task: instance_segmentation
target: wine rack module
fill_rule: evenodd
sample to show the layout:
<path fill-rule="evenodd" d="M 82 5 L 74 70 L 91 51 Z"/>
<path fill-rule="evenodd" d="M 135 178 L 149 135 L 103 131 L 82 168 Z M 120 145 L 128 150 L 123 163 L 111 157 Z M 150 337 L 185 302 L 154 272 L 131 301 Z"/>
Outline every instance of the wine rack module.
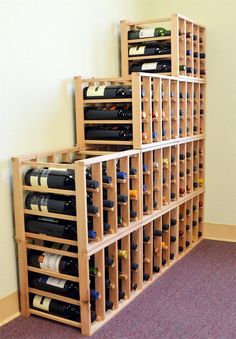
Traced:
<path fill-rule="evenodd" d="M 149 70 L 155 73 L 155 62 L 163 61 L 171 64 L 171 69 L 162 70 L 163 74 L 175 76 L 185 76 L 197 78 L 205 78 L 206 71 L 205 58 L 205 27 L 179 14 L 175 14 L 170 17 L 161 19 L 134 22 L 126 21 L 121 21 L 121 58 L 122 76 L 126 77 L 130 72 L 131 66 L 137 63 L 143 65 L 139 71 Z M 160 48 L 159 54 L 145 54 L 143 51 L 144 46 L 149 47 L 155 46 Z M 138 36 L 135 38 L 128 37 L 128 32 L 136 31 L 141 30 L 140 37 Z M 168 32 L 164 33 L 162 32 L 155 36 L 154 29 L 161 26 L 165 28 Z M 163 50 L 163 43 L 170 48 Z M 146 65 L 150 62 L 150 66 Z"/>
<path fill-rule="evenodd" d="M 18 252 L 21 312 L 26 318 L 33 314 L 79 328 L 83 335 L 92 335 L 174 264 L 199 243 L 204 236 L 205 148 L 205 116 L 206 94 L 205 65 L 205 28 L 180 15 L 174 15 L 166 19 L 137 22 L 121 21 L 122 78 L 98 78 L 84 79 L 75 76 L 76 124 L 77 146 L 67 149 L 12 158 L 16 233 Z M 137 62 L 155 62 L 161 60 L 171 62 L 171 73 L 160 74 L 144 72 L 129 74 L 129 67 Z M 74 182 L 70 188 L 57 188 L 49 185 L 49 173 L 58 172 L 54 176 L 67 172 Z M 145 50 L 145 46 L 156 46 L 161 42 L 171 45 L 171 52 L 167 54 L 139 56 L 138 49 Z M 48 307 L 53 303 L 63 303 L 68 313 L 63 317 Z M 128 37 L 128 33 L 142 29 L 141 38 Z M 168 31 L 158 28 L 158 38 L 150 36 L 161 23 Z M 75 289 L 76 293 L 67 290 L 58 292 L 59 285 Z M 53 222 L 64 228 L 61 233 L 51 226 Z M 106 92 L 108 86 L 119 86 L 119 93 L 112 87 Z M 62 233 L 66 230 L 74 229 L 70 235 Z M 42 287 L 46 279 L 51 288 Z M 128 56 L 130 47 L 135 55 Z M 73 310 L 77 317 L 69 316 Z M 34 177 L 29 179 L 29 173 L 34 173 Z"/>
<path fill-rule="evenodd" d="M 80 77 L 75 77 L 76 94 L 76 116 L 77 146 L 81 149 L 99 147 L 103 149 L 113 149 L 120 150 L 129 148 L 140 149 L 147 148 L 154 145 L 165 145 L 180 140 L 191 141 L 204 136 L 205 94 L 205 80 L 201 79 L 185 79 L 174 77 L 155 74 L 141 73 L 132 73 L 132 75 L 125 78 L 83 79 Z M 127 98 L 93 99 L 84 99 L 83 92 L 86 87 L 111 86 L 109 85 L 124 86 L 132 89 L 132 97 Z M 85 120 L 85 112 L 87 108 L 100 109 L 108 109 L 111 105 L 121 107 L 129 106 L 132 113 L 132 118 L 116 120 Z M 89 128 L 100 128 L 101 126 L 107 128 L 112 128 L 126 127 L 132 130 L 132 135 L 126 138 L 121 137 L 116 140 L 102 140 L 101 138 L 92 140 L 86 138 L 86 130 Z"/>
<path fill-rule="evenodd" d="M 128 150 L 115 153 L 89 150 L 81 151 L 76 147 L 59 151 L 13 158 L 13 168 L 16 238 L 18 245 L 20 281 L 21 311 L 24 316 L 34 314 L 81 328 L 83 334 L 90 335 L 123 308 L 168 267 L 201 239 L 203 232 L 204 163 L 204 139 L 198 139 L 187 143 L 183 140 L 179 143 L 163 147 L 159 145 L 144 150 Z M 56 170 L 75 170 L 75 190 L 68 190 L 26 185 L 24 178 L 27 170 L 49 168 Z M 26 209 L 25 204 L 25 196 L 33 192 L 40 194 L 48 194 L 76 197 L 76 215 L 71 215 L 48 212 L 44 209 Z M 28 216 L 59 219 L 63 221 L 76 222 L 77 238 L 72 240 L 29 231 L 24 228 Z M 78 260 L 78 275 L 69 275 L 33 266 L 28 262 L 27 255 L 28 251 L 40 251 Z M 38 310 L 30 306 L 29 299 L 32 293 L 80 307 L 81 321 L 75 321 Z M 28 278 L 31 273 L 70 281 L 79 284 L 80 298 L 66 297 L 30 286 Z M 179 172 L 180 168 L 185 172 L 189 166 L 190 172 L 185 177 L 183 187 L 188 184 L 191 188 L 180 194 L 179 192 L 182 182 Z M 86 195 L 92 193 L 92 203 L 99 208 L 96 213 L 91 215 L 88 211 Z M 89 172 L 93 181 L 99 182 L 96 189 L 87 188 L 86 176 Z M 191 210 L 193 205 L 198 206 L 190 216 L 179 219 L 179 211 Z M 89 239 L 89 221 L 92 217 L 96 238 Z M 90 299 L 90 288 L 95 288 L 100 297 L 95 301 Z M 104 196 L 114 202 L 114 207 L 108 208 L 103 206 Z M 117 193 L 130 197 L 126 203 L 119 203 Z M 127 258 L 121 262 L 118 255 L 119 249 L 125 250 Z M 90 273 L 91 261 L 96 269 L 98 275 L 91 277 Z M 91 322 L 91 308 L 97 313 L 96 322 Z M 112 257 L 113 263 L 110 267 L 106 267 L 106 256 Z M 110 224 L 108 232 L 103 231 L 105 222 Z M 104 176 L 112 178 L 110 183 L 104 182 Z M 126 174 L 125 180 L 118 177 L 121 172 Z M 107 279 L 105 275 L 109 275 L 110 284 L 106 289 Z M 185 219 L 191 227 L 185 231 Z M 135 218 L 131 217 L 131 210 L 136 212 Z M 179 237 L 179 229 L 183 230 L 183 236 Z M 183 248 L 179 253 L 179 242 Z M 136 244 L 137 248 L 131 246 L 132 242 Z M 196 222 L 192 228 L 193 217 Z M 174 191 L 175 197 L 170 199 Z M 188 248 L 185 241 L 189 241 Z M 201 200 L 201 209 L 198 205 Z M 110 304 L 107 306 L 107 297 Z"/>

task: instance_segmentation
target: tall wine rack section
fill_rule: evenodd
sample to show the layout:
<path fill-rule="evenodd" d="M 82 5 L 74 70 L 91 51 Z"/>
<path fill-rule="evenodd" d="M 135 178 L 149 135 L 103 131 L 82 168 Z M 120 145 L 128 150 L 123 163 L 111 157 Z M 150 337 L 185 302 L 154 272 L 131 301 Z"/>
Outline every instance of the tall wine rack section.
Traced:
<path fill-rule="evenodd" d="M 200 57 L 200 51 L 204 54 L 205 42 L 205 28 L 180 15 L 173 15 L 170 19 L 132 23 L 125 21 L 121 22 L 122 67 L 122 78 L 84 79 L 75 76 L 76 123 L 77 145 L 68 149 L 13 158 L 13 173 L 16 237 L 18 249 L 21 313 L 27 317 L 32 314 L 79 328 L 83 335 L 91 335 L 119 312 L 175 263 L 199 243 L 204 236 L 205 146 L 205 122 L 206 82 L 201 69 L 205 68 L 204 61 Z M 162 22 L 169 22 L 171 33 L 167 37 L 143 38 L 142 42 L 154 42 L 162 40 L 171 42 L 171 55 L 172 71 L 169 75 L 140 72 L 129 74 L 128 69 L 136 57 L 128 57 L 129 48 L 135 44 L 139 46 L 141 39 L 127 40 L 128 31 L 139 29 Z M 32 181 L 30 185 L 26 183 L 25 174 L 31 169 L 50 169 L 64 171 L 74 171 L 75 189 L 61 189 L 49 188 Z M 27 230 L 27 221 L 33 218 L 53 219 L 75 225 L 76 235 L 71 239 Z M 69 259 L 76 263 L 77 271 L 69 274 L 33 265 L 29 258 L 32 253 L 51 254 Z M 105 86 L 114 85 L 128 86 L 132 91 L 132 96 L 124 99 L 84 99 L 84 88 L 90 86 Z M 39 205 L 42 201 L 26 205 L 27 197 L 32 193 L 41 196 L 56 196 L 74 201 L 75 207 L 74 212 L 55 213 Z M 32 295 L 38 295 L 79 309 L 79 319 L 73 320 L 36 307 L 32 302 Z M 69 282 L 77 285 L 77 295 L 67 296 L 45 290 L 31 284 L 32 277 L 44 276 Z M 132 114 L 126 118 L 118 120 L 88 120 L 85 113 L 88 107 L 108 109 L 125 105 Z M 126 125 L 128 137 L 123 135 L 117 140 L 109 140 L 104 137 L 95 139 L 87 138 L 87 131 L 94 127 L 118 130 Z M 179 72 L 181 64 L 197 69 L 197 73 L 189 74 L 185 71 Z M 88 186 L 88 178 L 95 185 L 94 187 Z M 190 48 L 192 53 L 185 54 Z"/>

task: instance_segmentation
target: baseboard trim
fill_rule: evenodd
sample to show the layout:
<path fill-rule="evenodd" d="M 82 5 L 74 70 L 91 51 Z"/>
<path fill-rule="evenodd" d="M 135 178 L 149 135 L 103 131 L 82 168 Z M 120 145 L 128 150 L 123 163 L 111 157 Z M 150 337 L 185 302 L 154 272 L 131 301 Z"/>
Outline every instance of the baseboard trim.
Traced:
<path fill-rule="evenodd" d="M 4 325 L 20 315 L 19 304 L 19 293 L 20 292 L 16 291 L 0 300 L 0 311 L 1 309 L 0 316 L 0 327 Z"/>
<path fill-rule="evenodd" d="M 215 223 L 205 223 L 204 226 L 204 239 L 214 240 L 221 241 L 236 242 L 236 225 L 215 224 L 213 224 Z"/>

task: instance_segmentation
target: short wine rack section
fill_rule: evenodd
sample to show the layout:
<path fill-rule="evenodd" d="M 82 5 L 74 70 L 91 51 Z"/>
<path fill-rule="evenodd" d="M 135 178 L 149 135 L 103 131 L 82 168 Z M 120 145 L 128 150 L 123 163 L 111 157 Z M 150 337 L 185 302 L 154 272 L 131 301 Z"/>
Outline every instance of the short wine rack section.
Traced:
<path fill-rule="evenodd" d="M 204 136 L 205 102 L 205 82 L 201 79 L 184 79 L 145 73 L 133 73 L 131 77 L 124 78 L 88 79 L 83 80 L 80 76 L 75 78 L 76 92 L 76 102 L 77 146 L 81 149 L 85 149 L 91 147 L 109 148 L 111 150 L 120 150 L 129 148 L 140 149 L 171 141 L 176 141 L 183 139 L 193 140 L 193 138 Z M 84 99 L 83 93 L 84 89 L 93 87 L 98 89 L 102 86 L 113 86 L 111 85 L 120 86 L 131 89 L 132 93 L 129 98 L 98 98 Z M 123 110 L 128 110 L 133 115 L 113 120 L 103 120 L 99 119 L 99 113 L 110 109 Z M 120 131 L 119 135 L 117 134 L 116 139 L 108 138 L 104 137 L 105 134 L 101 133 L 97 136 L 96 131 Z M 89 119 L 89 115 L 86 113 L 88 109 L 98 111 L 96 120 Z"/>
<path fill-rule="evenodd" d="M 196 23 L 189 19 L 179 14 L 175 14 L 168 18 L 152 20 L 132 22 L 128 21 L 121 21 L 121 56 L 122 76 L 126 76 L 135 70 L 140 72 L 144 71 L 154 73 L 161 73 L 166 75 L 179 76 L 184 76 L 204 79 L 206 75 L 205 31 L 205 27 Z"/>

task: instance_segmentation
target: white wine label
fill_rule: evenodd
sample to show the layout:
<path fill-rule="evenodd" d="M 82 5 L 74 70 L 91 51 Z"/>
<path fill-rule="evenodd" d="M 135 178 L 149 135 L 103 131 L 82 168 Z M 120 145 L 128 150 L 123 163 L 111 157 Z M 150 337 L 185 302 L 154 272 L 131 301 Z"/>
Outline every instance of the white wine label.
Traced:
<path fill-rule="evenodd" d="M 46 282 L 46 284 L 53 286 L 55 286 L 59 288 L 64 288 L 66 281 L 67 280 L 51 277 L 49 277 Z"/>
<path fill-rule="evenodd" d="M 106 86 L 89 86 L 87 90 L 87 96 L 104 96 L 104 93 Z"/>
<path fill-rule="evenodd" d="M 48 197 L 42 196 L 42 198 L 40 200 L 40 209 L 43 213 L 44 212 L 48 213 L 48 205 L 47 207 L 48 203 Z"/>
<path fill-rule="evenodd" d="M 141 29 L 139 33 L 139 38 L 154 37 L 155 35 L 155 28 L 147 28 L 145 29 Z"/>
<path fill-rule="evenodd" d="M 30 178 L 30 182 L 31 186 L 39 186 L 38 181 L 38 176 L 35 176 L 31 175 Z"/>
<path fill-rule="evenodd" d="M 32 204 L 31 202 L 30 207 L 31 205 L 31 210 L 39 211 L 39 208 L 37 204 Z"/>
<path fill-rule="evenodd" d="M 140 55 L 144 54 L 145 50 L 145 46 L 138 46 L 134 47 L 131 47 L 129 50 L 129 55 Z"/>
<path fill-rule="evenodd" d="M 142 70 L 149 70 L 156 69 L 157 63 L 158 62 L 154 62 L 150 63 L 146 63 L 142 64 Z"/>
<path fill-rule="evenodd" d="M 51 270 L 49 271 L 59 272 L 59 267 L 60 261 L 62 257 L 63 256 L 55 254 L 44 252 L 42 256 L 39 257 L 40 263 L 40 268 L 42 269 Z"/>
<path fill-rule="evenodd" d="M 48 189 L 48 177 L 41 177 L 40 180 L 40 185 L 44 187 L 47 187 Z"/>
<path fill-rule="evenodd" d="M 51 300 L 51 299 L 41 296 L 37 295 L 36 294 L 33 300 L 33 307 L 49 312 L 49 308 Z"/>

